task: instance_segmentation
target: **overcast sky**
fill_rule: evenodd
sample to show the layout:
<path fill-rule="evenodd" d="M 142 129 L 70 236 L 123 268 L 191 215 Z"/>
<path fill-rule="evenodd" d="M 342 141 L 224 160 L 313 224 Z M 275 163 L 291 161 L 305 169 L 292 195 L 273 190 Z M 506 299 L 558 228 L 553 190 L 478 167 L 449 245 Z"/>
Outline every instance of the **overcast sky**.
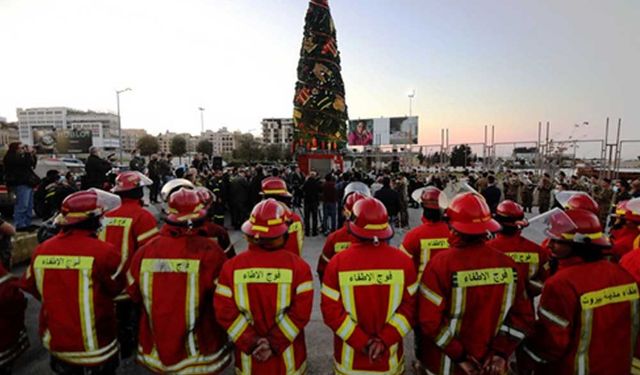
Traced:
<path fill-rule="evenodd" d="M 521 1 L 330 0 L 341 57 L 350 118 L 406 115 L 409 111 L 407 94 L 415 88 L 414 113 L 420 116 L 420 143 L 439 143 L 441 127 L 450 127 L 450 143 L 482 141 L 483 124 L 495 124 L 497 141 L 537 139 L 537 121 L 552 121 L 552 137 L 602 138 L 605 117 L 623 118 L 623 137 L 640 139 L 640 1 L 531 0 Z M 55 0 L 0 0 L 0 115 L 14 120 L 16 107 L 55 106 L 116 111 L 115 90 L 130 87 L 134 90 L 121 95 L 122 122 L 124 128 L 144 128 L 153 134 L 167 130 L 200 132 L 199 106 L 205 107 L 205 126 L 214 130 L 222 126 L 247 131 L 259 128 L 262 117 L 291 117 L 293 93 L 307 1 L 303 0 Z M 586 121 L 591 125 L 574 130 L 572 125 Z"/>

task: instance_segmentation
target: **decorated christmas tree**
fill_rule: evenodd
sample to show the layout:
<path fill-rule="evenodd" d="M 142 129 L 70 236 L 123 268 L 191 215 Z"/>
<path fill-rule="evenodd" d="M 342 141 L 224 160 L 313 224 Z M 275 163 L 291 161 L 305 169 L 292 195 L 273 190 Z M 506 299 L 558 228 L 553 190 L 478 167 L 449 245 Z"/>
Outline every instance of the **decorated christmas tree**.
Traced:
<path fill-rule="evenodd" d="M 298 79 L 295 87 L 294 106 L 294 142 L 293 149 L 299 152 L 306 152 L 318 150 L 338 150 L 344 147 L 346 142 L 346 127 L 348 119 L 344 85 L 341 75 L 340 57 L 337 45 L 335 27 L 329 9 L 328 0 L 310 0 L 305 20 L 304 34 L 297 72 Z"/>

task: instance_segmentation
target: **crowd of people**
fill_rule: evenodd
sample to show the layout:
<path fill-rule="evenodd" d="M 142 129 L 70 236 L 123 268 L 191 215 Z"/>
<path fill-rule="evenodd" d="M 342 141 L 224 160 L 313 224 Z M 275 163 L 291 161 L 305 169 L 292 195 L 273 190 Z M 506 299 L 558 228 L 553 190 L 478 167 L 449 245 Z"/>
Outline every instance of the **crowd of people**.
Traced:
<path fill-rule="evenodd" d="M 134 356 L 139 365 L 154 373 L 217 374 L 232 364 L 238 374 L 308 374 L 305 328 L 311 317 L 313 289 L 320 288 L 323 323 L 333 332 L 334 372 L 338 374 L 401 374 L 412 368 L 419 374 L 640 374 L 640 347 L 637 351 L 640 303 L 640 200 L 620 182 L 615 193 L 609 180 L 543 175 L 539 180 L 531 173 L 507 172 L 499 185 L 495 173 L 466 171 L 459 177 L 443 169 L 421 179 L 416 171 L 327 172 L 323 177 L 312 171 L 305 176 L 297 167 L 212 168 L 202 156 L 194 159 L 191 165 L 156 173 L 153 164 L 168 158 L 164 156 L 114 177 L 65 195 L 53 219 L 57 233 L 36 247 L 27 270 L 19 280 L 0 268 L 0 374 L 10 374 L 13 362 L 29 345 L 24 322 L 26 303 L 23 291 L 40 300 L 40 340 L 50 354 L 50 368 L 57 374 L 114 374 L 121 362 Z M 314 273 L 301 254 L 311 251 L 304 237 L 327 235 Z M 229 215 L 231 226 L 242 232 L 249 246 L 237 253 L 224 224 Z M 162 226 L 144 205 L 145 189 L 151 189 L 150 201 L 163 201 Z M 405 364 L 403 338 L 413 330 L 416 363 Z M 408 229 L 410 197 L 421 211 L 422 224 Z M 525 213 L 537 204 L 541 215 L 529 228 Z M 388 244 L 393 235 L 403 235 L 399 249 Z"/>

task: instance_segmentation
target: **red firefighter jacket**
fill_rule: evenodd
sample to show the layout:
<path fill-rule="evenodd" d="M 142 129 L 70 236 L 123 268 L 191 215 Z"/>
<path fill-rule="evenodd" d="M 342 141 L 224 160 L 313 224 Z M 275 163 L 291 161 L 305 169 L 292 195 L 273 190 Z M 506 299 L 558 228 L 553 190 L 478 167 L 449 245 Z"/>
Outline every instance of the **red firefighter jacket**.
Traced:
<path fill-rule="evenodd" d="M 534 333 L 525 341 L 524 352 L 540 366 L 535 373 L 552 374 L 629 374 L 631 366 L 631 355 L 638 331 L 638 287 L 634 279 L 617 265 L 604 260 L 593 262 L 585 262 L 577 257 L 561 260 L 561 265 L 557 273 L 546 281 L 538 311 L 539 319 L 536 323 Z"/>
<path fill-rule="evenodd" d="M 72 229 L 67 232 L 63 232 L 39 245 L 34 252 L 31 263 L 23 278 L 23 288 L 42 302 L 40 316 L 40 333 L 44 347 L 54 356 L 63 361 L 74 365 L 87 366 L 103 364 L 118 354 L 118 344 L 116 336 L 116 320 L 113 300 L 123 288 L 125 283 L 125 274 L 117 272 L 120 264 L 120 257 L 113 245 L 99 240 L 92 231 Z"/>
<path fill-rule="evenodd" d="M 224 252 L 227 258 L 231 258 L 235 256 L 235 248 L 231 243 L 229 235 L 226 229 L 223 227 L 214 223 L 214 222 L 207 220 L 199 229 L 199 233 L 203 236 L 207 237 L 216 241 L 220 247 Z"/>
<path fill-rule="evenodd" d="M 434 374 L 463 374 L 462 370 L 454 364 L 469 355 L 481 362 L 491 355 L 496 354 L 507 358 L 530 329 L 534 319 L 532 307 L 524 291 L 524 281 L 518 278 L 516 263 L 512 259 L 481 242 L 457 246 L 453 244 L 451 248 L 440 253 L 429 262 L 421 279 L 419 303 L 419 321 L 423 337 L 424 348 L 419 358 L 426 369 Z"/>
<path fill-rule="evenodd" d="M 633 250 L 624 255 L 620 261 L 620 265 L 635 279 L 637 283 L 640 283 L 640 251 L 636 250 Z M 636 345 L 635 352 L 634 356 L 632 360 L 632 366 L 631 373 L 634 375 L 640 375 L 640 345 Z"/>
<path fill-rule="evenodd" d="M 400 249 L 408 253 L 413 259 L 418 279 L 419 280 L 428 262 L 439 252 L 449 248 L 449 242 L 450 230 L 447 223 L 441 221 L 437 222 L 430 221 L 425 219 L 421 225 L 413 229 L 406 234 Z"/>
<path fill-rule="evenodd" d="M 119 252 L 121 257 L 119 271 L 125 274 L 128 270 L 132 257 L 136 250 L 158 233 L 157 224 L 156 220 L 152 213 L 142 207 L 139 200 L 124 198 L 120 207 L 108 212 L 104 216 L 104 226 L 99 234 L 99 238 L 114 245 Z"/>
<path fill-rule="evenodd" d="M 511 235 L 507 235 L 499 232 L 494 239 L 488 242 L 488 245 L 512 258 L 517 263 L 518 277 L 525 280 L 525 287 L 527 294 L 532 301 L 535 296 L 540 294 L 549 267 L 548 262 L 548 253 L 542 249 L 542 247 L 524 238 L 518 232 Z"/>
<path fill-rule="evenodd" d="M 301 217 L 296 213 L 292 211 L 291 225 L 290 223 L 288 234 L 289 232 L 289 237 L 285 245 L 284 249 L 290 252 L 299 256 L 302 256 L 302 252 L 304 240 L 304 226 Z"/>
<path fill-rule="evenodd" d="M 250 243 L 249 249 L 226 262 L 220 275 L 214 298 L 216 317 L 235 344 L 236 374 L 305 374 L 307 367 L 304 328 L 309 321 L 312 307 L 313 291 L 312 275 L 309 266 L 299 257 L 284 249 L 272 251 L 266 251 Z M 265 362 L 257 362 L 251 355 L 259 338 L 267 338 L 275 354 Z"/>
<path fill-rule="evenodd" d="M 25 311 L 27 304 L 26 300 L 19 288 L 18 280 L 4 269 L 0 263 L 0 366 L 1 369 L 10 364 L 29 347 L 29 343 L 24 323 Z"/>
<path fill-rule="evenodd" d="M 329 263 L 323 278 L 321 307 L 324 320 L 334 333 L 334 369 L 337 374 L 365 373 L 370 374 L 403 374 L 405 369 L 403 347 L 403 337 L 411 330 L 415 320 L 415 295 L 418 285 L 411 257 L 384 243 L 375 246 L 370 243 L 354 242 L 348 250 L 335 255 Z M 372 363 L 364 351 L 369 339 L 375 337 L 380 338 L 387 347 L 382 358 Z"/>
<path fill-rule="evenodd" d="M 356 241 L 355 237 L 349 233 L 346 223 L 344 226 L 333 232 L 328 236 L 324 245 L 322 252 L 318 261 L 317 271 L 321 282 L 327 265 L 333 256 L 338 253 L 347 249 L 352 243 Z"/>
<path fill-rule="evenodd" d="M 221 372 L 230 362 L 230 353 L 225 332 L 215 321 L 211 303 L 216 281 L 226 257 L 218 244 L 192 230 L 167 225 L 162 226 L 161 233 L 140 249 L 134 256 L 130 270 L 128 292 L 134 302 L 142 303 L 143 309 L 140 317 L 138 362 L 155 373 L 194 374 L 208 374 Z"/>
<path fill-rule="evenodd" d="M 632 250 L 640 246 L 640 231 L 635 227 L 631 227 L 625 226 L 625 227 L 612 231 L 611 236 L 612 245 L 613 245 L 609 251 L 614 257 L 617 260 L 621 259 L 623 256 Z"/>

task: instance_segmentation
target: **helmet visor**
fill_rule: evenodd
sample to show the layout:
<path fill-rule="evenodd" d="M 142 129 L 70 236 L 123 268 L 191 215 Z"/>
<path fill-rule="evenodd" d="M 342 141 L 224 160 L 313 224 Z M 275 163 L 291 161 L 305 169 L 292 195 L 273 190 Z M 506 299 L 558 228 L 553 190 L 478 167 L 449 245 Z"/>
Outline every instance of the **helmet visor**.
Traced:
<path fill-rule="evenodd" d="M 343 202 L 349 195 L 353 193 L 358 192 L 362 194 L 367 197 L 371 197 L 372 195 L 370 190 L 368 186 L 362 182 L 356 181 L 357 182 L 352 182 L 348 184 L 345 188 L 343 198 Z"/>
<path fill-rule="evenodd" d="M 172 180 L 165 183 L 161 190 L 161 197 L 163 201 L 168 202 L 169 196 L 172 192 L 176 191 L 182 187 L 190 189 L 194 189 L 195 187 L 191 181 L 184 179 L 178 178 Z"/>
<path fill-rule="evenodd" d="M 522 236 L 527 239 L 539 245 L 543 243 L 545 239 L 550 238 L 560 240 L 564 239 L 563 234 L 570 234 L 575 233 L 577 227 L 568 215 L 561 208 L 554 208 L 529 220 L 529 225 L 522 230 Z"/>
<path fill-rule="evenodd" d="M 421 197 L 424 191 L 427 187 L 423 187 L 415 190 L 411 193 L 411 198 L 416 202 L 420 204 L 422 203 Z M 438 200 L 438 204 L 440 208 L 440 209 L 444 210 L 448 207 L 449 203 L 449 199 L 446 194 L 442 193 L 439 196 Z"/>
<path fill-rule="evenodd" d="M 584 195 L 588 196 L 588 194 L 584 192 L 580 191 L 577 191 L 568 190 L 564 191 L 560 191 L 555 194 L 555 198 L 558 203 L 564 208 L 567 208 L 569 200 L 574 197 L 580 195 Z"/>
<path fill-rule="evenodd" d="M 121 199 L 118 195 L 110 193 L 100 189 L 92 188 L 88 190 L 96 194 L 96 204 L 97 208 L 101 209 L 102 212 L 106 212 L 118 208 L 121 204 Z"/>

